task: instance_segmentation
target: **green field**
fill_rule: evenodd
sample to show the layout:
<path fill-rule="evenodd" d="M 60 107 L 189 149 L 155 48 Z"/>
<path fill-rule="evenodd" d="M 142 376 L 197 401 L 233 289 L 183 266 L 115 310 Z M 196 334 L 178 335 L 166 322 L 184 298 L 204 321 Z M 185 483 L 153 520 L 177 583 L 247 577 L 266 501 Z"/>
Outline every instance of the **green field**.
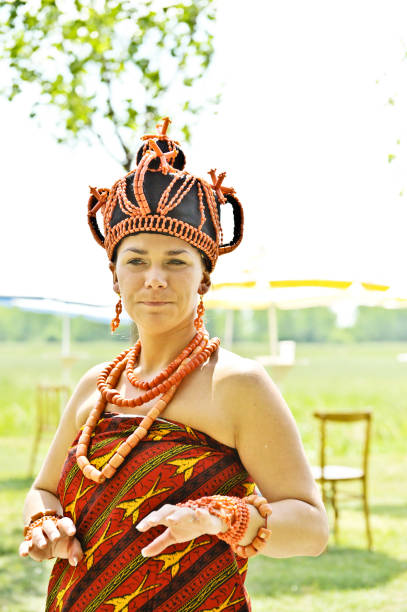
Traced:
<path fill-rule="evenodd" d="M 364 343 L 360 344 L 297 344 L 297 358 L 309 361 L 290 370 L 282 384 L 282 392 L 297 421 L 309 460 L 315 464 L 318 450 L 317 425 L 311 414 L 317 410 L 356 410 L 369 408 L 374 412 L 370 469 L 370 502 L 374 549 L 370 552 L 366 550 L 363 513 L 357 500 L 343 502 L 341 506 L 339 543 L 335 545 L 332 534 L 327 551 L 319 557 L 297 557 L 289 559 L 272 559 L 260 555 L 251 560 L 246 584 L 253 603 L 253 611 L 345 612 L 349 610 L 397 612 L 407 611 L 407 364 L 396 361 L 397 353 L 407 352 L 407 343 Z M 21 560 L 17 554 L 21 531 L 23 501 L 31 482 L 28 471 L 34 420 L 34 389 L 37 382 L 60 382 L 59 346 L 52 344 L 3 344 L 1 358 L 0 443 L 0 610 L 6 612 L 35 612 L 43 610 L 48 578 L 53 562 L 36 563 L 30 559 Z M 72 370 L 73 382 L 91 365 L 115 357 L 126 345 L 95 343 L 74 345 L 71 350 L 79 357 Z M 358 437 L 342 436 L 335 434 L 335 451 L 342 460 L 358 441 Z M 268 352 L 266 345 L 235 345 L 233 351 L 249 357 Z M 41 445 L 41 456 L 45 453 L 50 436 Z M 327 509 L 332 524 L 332 509 Z"/>

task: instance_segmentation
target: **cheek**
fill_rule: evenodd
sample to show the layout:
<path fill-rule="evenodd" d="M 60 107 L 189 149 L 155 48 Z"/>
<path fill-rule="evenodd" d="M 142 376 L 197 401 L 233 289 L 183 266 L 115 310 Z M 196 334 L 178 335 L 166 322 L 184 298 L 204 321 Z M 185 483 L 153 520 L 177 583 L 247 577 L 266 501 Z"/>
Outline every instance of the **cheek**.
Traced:
<path fill-rule="evenodd" d="M 173 286 L 177 293 L 184 295 L 187 300 L 188 295 L 190 297 L 194 297 L 197 293 L 199 285 L 200 280 L 200 276 L 197 275 L 195 271 L 191 270 L 186 270 L 179 274 L 178 274 L 176 278 L 172 279 Z"/>
<path fill-rule="evenodd" d="M 141 274 L 136 273 L 136 271 L 130 267 L 123 266 L 117 273 L 119 283 L 121 283 L 125 286 L 137 286 L 142 284 L 143 280 Z"/>

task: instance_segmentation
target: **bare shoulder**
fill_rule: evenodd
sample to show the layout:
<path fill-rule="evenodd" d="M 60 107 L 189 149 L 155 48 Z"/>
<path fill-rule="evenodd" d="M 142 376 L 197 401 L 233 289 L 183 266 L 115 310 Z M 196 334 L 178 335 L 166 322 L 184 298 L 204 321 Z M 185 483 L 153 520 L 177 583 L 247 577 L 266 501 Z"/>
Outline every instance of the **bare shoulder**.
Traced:
<path fill-rule="evenodd" d="M 255 360 L 240 356 L 228 350 L 221 349 L 214 373 L 214 382 L 217 394 L 223 407 L 227 410 L 229 416 L 234 424 L 236 436 L 240 429 L 246 425 L 248 413 L 261 419 L 267 415 L 277 418 L 290 418 L 290 411 L 278 387 L 263 366 Z"/>
<path fill-rule="evenodd" d="M 89 386 L 93 386 L 93 384 L 96 384 L 97 379 L 102 370 L 107 366 L 109 362 L 105 361 L 97 364 L 88 369 L 83 375 L 80 380 L 78 384 L 85 387 L 89 385 Z"/>
<path fill-rule="evenodd" d="M 61 417 L 57 430 L 39 473 L 33 484 L 33 488 L 43 489 L 55 494 L 57 489 L 58 482 L 61 471 L 68 449 L 72 443 L 77 434 L 78 429 L 77 422 L 78 415 L 96 386 L 97 377 L 106 364 L 105 362 L 96 365 L 86 371 L 77 383 Z"/>
<path fill-rule="evenodd" d="M 100 362 L 86 371 L 79 381 L 71 399 L 73 400 L 74 406 L 74 413 L 73 417 L 76 427 L 79 429 L 85 422 L 89 412 L 89 407 L 88 405 L 91 397 L 97 390 L 97 380 L 99 375 L 109 362 Z"/>
<path fill-rule="evenodd" d="M 220 346 L 219 351 L 218 359 L 215 366 L 214 373 L 214 379 L 216 383 L 231 391 L 235 388 L 237 383 L 240 391 L 246 385 L 248 388 L 262 378 L 264 380 L 271 379 L 262 365 L 255 360 L 241 356 Z"/>
<path fill-rule="evenodd" d="M 98 377 L 101 372 L 108 362 L 101 362 L 90 368 L 84 373 L 77 383 L 71 397 L 70 403 L 74 404 L 74 408 L 79 409 L 81 404 L 95 391 Z"/>

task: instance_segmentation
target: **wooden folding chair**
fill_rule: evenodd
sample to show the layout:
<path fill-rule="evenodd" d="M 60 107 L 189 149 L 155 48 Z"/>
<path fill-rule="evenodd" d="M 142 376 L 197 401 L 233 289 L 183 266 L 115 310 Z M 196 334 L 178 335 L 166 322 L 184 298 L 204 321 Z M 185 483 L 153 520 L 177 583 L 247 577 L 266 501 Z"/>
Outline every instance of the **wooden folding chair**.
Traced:
<path fill-rule="evenodd" d="M 61 413 L 70 396 L 70 388 L 66 385 L 55 385 L 39 384 L 36 388 L 36 413 L 35 430 L 33 443 L 30 460 L 28 468 L 28 477 L 32 476 L 34 469 L 40 441 L 43 434 L 47 431 L 55 431 L 58 425 Z"/>
<path fill-rule="evenodd" d="M 362 486 L 362 494 L 352 494 L 348 492 L 341 491 L 342 497 L 363 499 L 367 541 L 369 550 L 372 550 L 372 537 L 369 519 L 369 508 L 367 494 L 367 481 L 371 426 L 372 415 L 371 411 L 336 413 L 338 412 L 317 412 L 312 415 L 320 421 L 320 465 L 311 467 L 315 480 L 321 484 L 324 505 L 329 501 L 332 505 L 334 513 L 334 532 L 335 542 L 338 543 L 338 528 L 339 514 L 337 494 L 337 484 L 340 482 L 361 480 Z M 331 422 L 349 425 L 359 421 L 364 421 L 364 433 L 363 440 L 360 445 L 361 457 L 361 468 L 356 468 L 343 465 L 327 465 L 326 458 L 328 444 L 327 423 Z M 330 483 L 330 494 L 326 489 Z"/>

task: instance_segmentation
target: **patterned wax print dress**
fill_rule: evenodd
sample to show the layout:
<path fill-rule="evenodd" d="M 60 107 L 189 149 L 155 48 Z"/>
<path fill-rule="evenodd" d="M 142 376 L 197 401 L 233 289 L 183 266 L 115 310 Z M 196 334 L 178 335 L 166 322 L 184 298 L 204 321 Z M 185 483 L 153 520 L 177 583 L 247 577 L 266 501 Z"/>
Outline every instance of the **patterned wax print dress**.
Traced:
<path fill-rule="evenodd" d="M 141 550 L 167 528 L 162 524 L 140 533 L 134 526 L 149 513 L 167 503 L 173 504 L 190 499 L 216 494 L 244 497 L 254 492 L 256 485 L 241 463 L 237 450 L 221 443 L 204 433 L 175 421 L 157 418 L 146 436 L 128 456 L 112 478 L 99 485 L 85 478 L 76 463 L 75 452 L 80 432 L 69 450 L 58 486 L 58 493 L 64 512 L 75 524 L 84 555 L 76 567 L 71 566 L 66 559 L 56 559 L 49 582 L 46 611 L 75 612 L 151 612 L 221 612 L 251 612 L 250 599 L 244 585 L 247 569 L 247 559 L 236 556 L 228 544 L 213 535 L 203 535 L 188 542 L 173 544 L 154 557 L 142 557 Z M 96 427 L 89 446 L 88 458 L 100 470 L 131 432 L 141 423 L 142 416 L 105 412 Z"/>

